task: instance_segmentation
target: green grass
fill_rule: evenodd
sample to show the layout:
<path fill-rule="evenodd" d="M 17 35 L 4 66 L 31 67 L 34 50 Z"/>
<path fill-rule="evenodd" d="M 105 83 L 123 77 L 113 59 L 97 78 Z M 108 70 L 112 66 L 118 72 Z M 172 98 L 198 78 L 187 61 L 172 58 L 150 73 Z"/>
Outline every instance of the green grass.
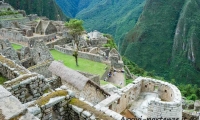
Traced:
<path fill-rule="evenodd" d="M 100 84 L 101 86 L 109 84 L 111 84 L 115 86 L 119 89 L 123 88 L 119 85 L 113 84 L 113 83 L 102 80 L 100 80 Z"/>
<path fill-rule="evenodd" d="M 22 46 L 17 44 L 12 43 L 12 47 L 16 50 L 23 48 L 22 47 Z"/>
<path fill-rule="evenodd" d="M 2 84 L 8 80 L 4 77 L 0 75 L 0 84 Z"/>
<path fill-rule="evenodd" d="M 126 81 L 126 85 L 128 85 L 128 84 L 133 82 L 133 79 L 127 79 Z"/>
<path fill-rule="evenodd" d="M 106 64 L 101 63 L 92 61 L 86 59 L 78 58 L 78 65 L 80 66 L 76 66 L 75 59 L 73 56 L 67 55 L 63 53 L 59 52 L 55 50 L 50 50 L 50 51 L 52 55 L 55 60 L 59 60 L 63 62 L 66 66 L 72 69 L 77 70 L 84 72 L 85 72 L 98 75 L 102 76 L 104 74 L 105 70 Z"/>
<path fill-rule="evenodd" d="M 110 83 L 103 80 L 100 80 L 100 85 L 105 85 Z"/>

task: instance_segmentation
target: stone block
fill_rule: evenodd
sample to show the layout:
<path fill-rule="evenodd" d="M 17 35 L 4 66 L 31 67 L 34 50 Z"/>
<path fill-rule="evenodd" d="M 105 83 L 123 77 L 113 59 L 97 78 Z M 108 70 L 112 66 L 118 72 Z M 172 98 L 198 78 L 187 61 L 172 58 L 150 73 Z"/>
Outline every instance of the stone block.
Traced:
<path fill-rule="evenodd" d="M 17 115 L 18 115 L 25 112 L 26 109 L 24 105 L 21 104 L 21 103 L 16 97 L 12 96 L 6 96 L 8 97 L 0 98 L 0 110 L 1 108 L 3 115 L 4 113 L 5 119 L 10 119 Z M 0 91 L 3 92 L 1 91 L 5 91 L 1 89 Z M 8 93 L 4 94 L 5 95 Z"/>
<path fill-rule="evenodd" d="M 91 113 L 87 111 L 83 111 L 81 114 L 82 117 L 87 118 L 91 117 L 93 115 Z"/>
<path fill-rule="evenodd" d="M 35 107 L 29 107 L 28 110 L 31 114 L 36 115 L 42 115 L 40 114 L 41 112 L 41 111 L 39 107 L 33 106 Z"/>
<path fill-rule="evenodd" d="M 64 111 L 64 107 L 62 107 L 60 108 L 59 109 L 60 112 Z"/>
<path fill-rule="evenodd" d="M 0 85 L 0 98 L 3 98 L 11 95 L 11 93 L 4 88 L 4 87 Z"/>
<path fill-rule="evenodd" d="M 80 114 L 83 110 L 83 109 L 76 106 L 72 105 L 72 110 L 74 110 L 79 116 Z"/>
<path fill-rule="evenodd" d="M 196 100 L 194 104 L 194 110 L 196 111 L 200 111 L 200 100 Z"/>

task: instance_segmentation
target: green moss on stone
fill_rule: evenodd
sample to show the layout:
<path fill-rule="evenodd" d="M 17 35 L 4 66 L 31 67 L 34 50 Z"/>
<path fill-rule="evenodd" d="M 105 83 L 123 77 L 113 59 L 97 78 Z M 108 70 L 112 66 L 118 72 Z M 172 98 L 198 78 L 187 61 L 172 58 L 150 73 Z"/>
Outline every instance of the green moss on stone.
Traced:
<path fill-rule="evenodd" d="M 63 90 L 59 90 L 54 92 L 53 92 L 49 94 L 46 96 L 42 97 L 35 102 L 36 104 L 40 106 L 44 105 L 49 102 L 50 99 L 53 98 L 61 96 L 65 96 L 69 93 L 67 91 Z"/>
<path fill-rule="evenodd" d="M 95 116 L 97 118 L 101 120 L 101 119 L 104 120 L 114 120 L 114 119 L 100 111 L 97 111 L 97 110 L 86 103 L 82 101 L 80 101 L 80 100 L 76 98 L 72 98 L 69 103 L 83 109 L 90 112 L 91 114 L 92 112 Z"/>

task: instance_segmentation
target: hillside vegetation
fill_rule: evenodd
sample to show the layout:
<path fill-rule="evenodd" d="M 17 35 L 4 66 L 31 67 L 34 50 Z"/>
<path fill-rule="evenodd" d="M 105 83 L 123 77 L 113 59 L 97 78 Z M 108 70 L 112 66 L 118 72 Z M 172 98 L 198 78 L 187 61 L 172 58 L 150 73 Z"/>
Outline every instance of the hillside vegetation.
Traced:
<path fill-rule="evenodd" d="M 157 1 L 153 0 L 147 0 L 143 11 L 135 26 L 126 36 L 123 42 L 121 49 L 121 53 L 129 59 L 137 64 L 141 67 L 149 71 L 155 70 L 156 75 L 161 76 L 168 80 L 172 79 L 176 80 L 177 84 L 182 83 L 190 83 L 200 85 L 200 59 L 200 55 L 199 51 L 200 47 L 200 33 L 198 32 L 200 28 L 200 1 L 196 0 L 161 0 Z"/>
<path fill-rule="evenodd" d="M 124 1 L 116 0 L 68 0 L 56 0 L 57 3 L 61 8 L 67 16 L 74 17 L 84 20 L 84 27 L 88 32 L 90 31 L 97 30 L 104 33 L 108 33 L 112 35 L 117 43 L 121 40 L 130 29 L 133 28 L 138 18 L 142 11 L 143 7 L 145 3 L 145 0 L 128 0 Z"/>
<path fill-rule="evenodd" d="M 65 14 L 64 15 L 62 11 L 56 3 L 55 0 L 6 0 L 4 1 L 8 3 L 16 9 L 25 10 L 27 14 L 38 14 L 38 16 L 45 16 L 50 19 L 57 20 L 68 20 L 68 19 Z"/>

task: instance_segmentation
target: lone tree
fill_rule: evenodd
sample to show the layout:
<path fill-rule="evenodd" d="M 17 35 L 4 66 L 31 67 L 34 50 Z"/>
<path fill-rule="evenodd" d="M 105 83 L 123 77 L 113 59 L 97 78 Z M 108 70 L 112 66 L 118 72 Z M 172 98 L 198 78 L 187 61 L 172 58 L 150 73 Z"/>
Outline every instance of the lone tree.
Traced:
<path fill-rule="evenodd" d="M 65 25 L 68 29 L 69 27 L 70 32 L 69 32 L 72 36 L 75 42 L 77 48 L 76 49 L 74 52 L 73 56 L 74 56 L 76 61 L 76 65 L 78 66 L 78 62 L 77 58 L 78 60 L 78 55 L 79 45 L 80 37 L 83 33 L 84 29 L 83 26 L 83 22 L 82 20 L 74 19 L 70 19 L 70 21 L 65 23 Z"/>

